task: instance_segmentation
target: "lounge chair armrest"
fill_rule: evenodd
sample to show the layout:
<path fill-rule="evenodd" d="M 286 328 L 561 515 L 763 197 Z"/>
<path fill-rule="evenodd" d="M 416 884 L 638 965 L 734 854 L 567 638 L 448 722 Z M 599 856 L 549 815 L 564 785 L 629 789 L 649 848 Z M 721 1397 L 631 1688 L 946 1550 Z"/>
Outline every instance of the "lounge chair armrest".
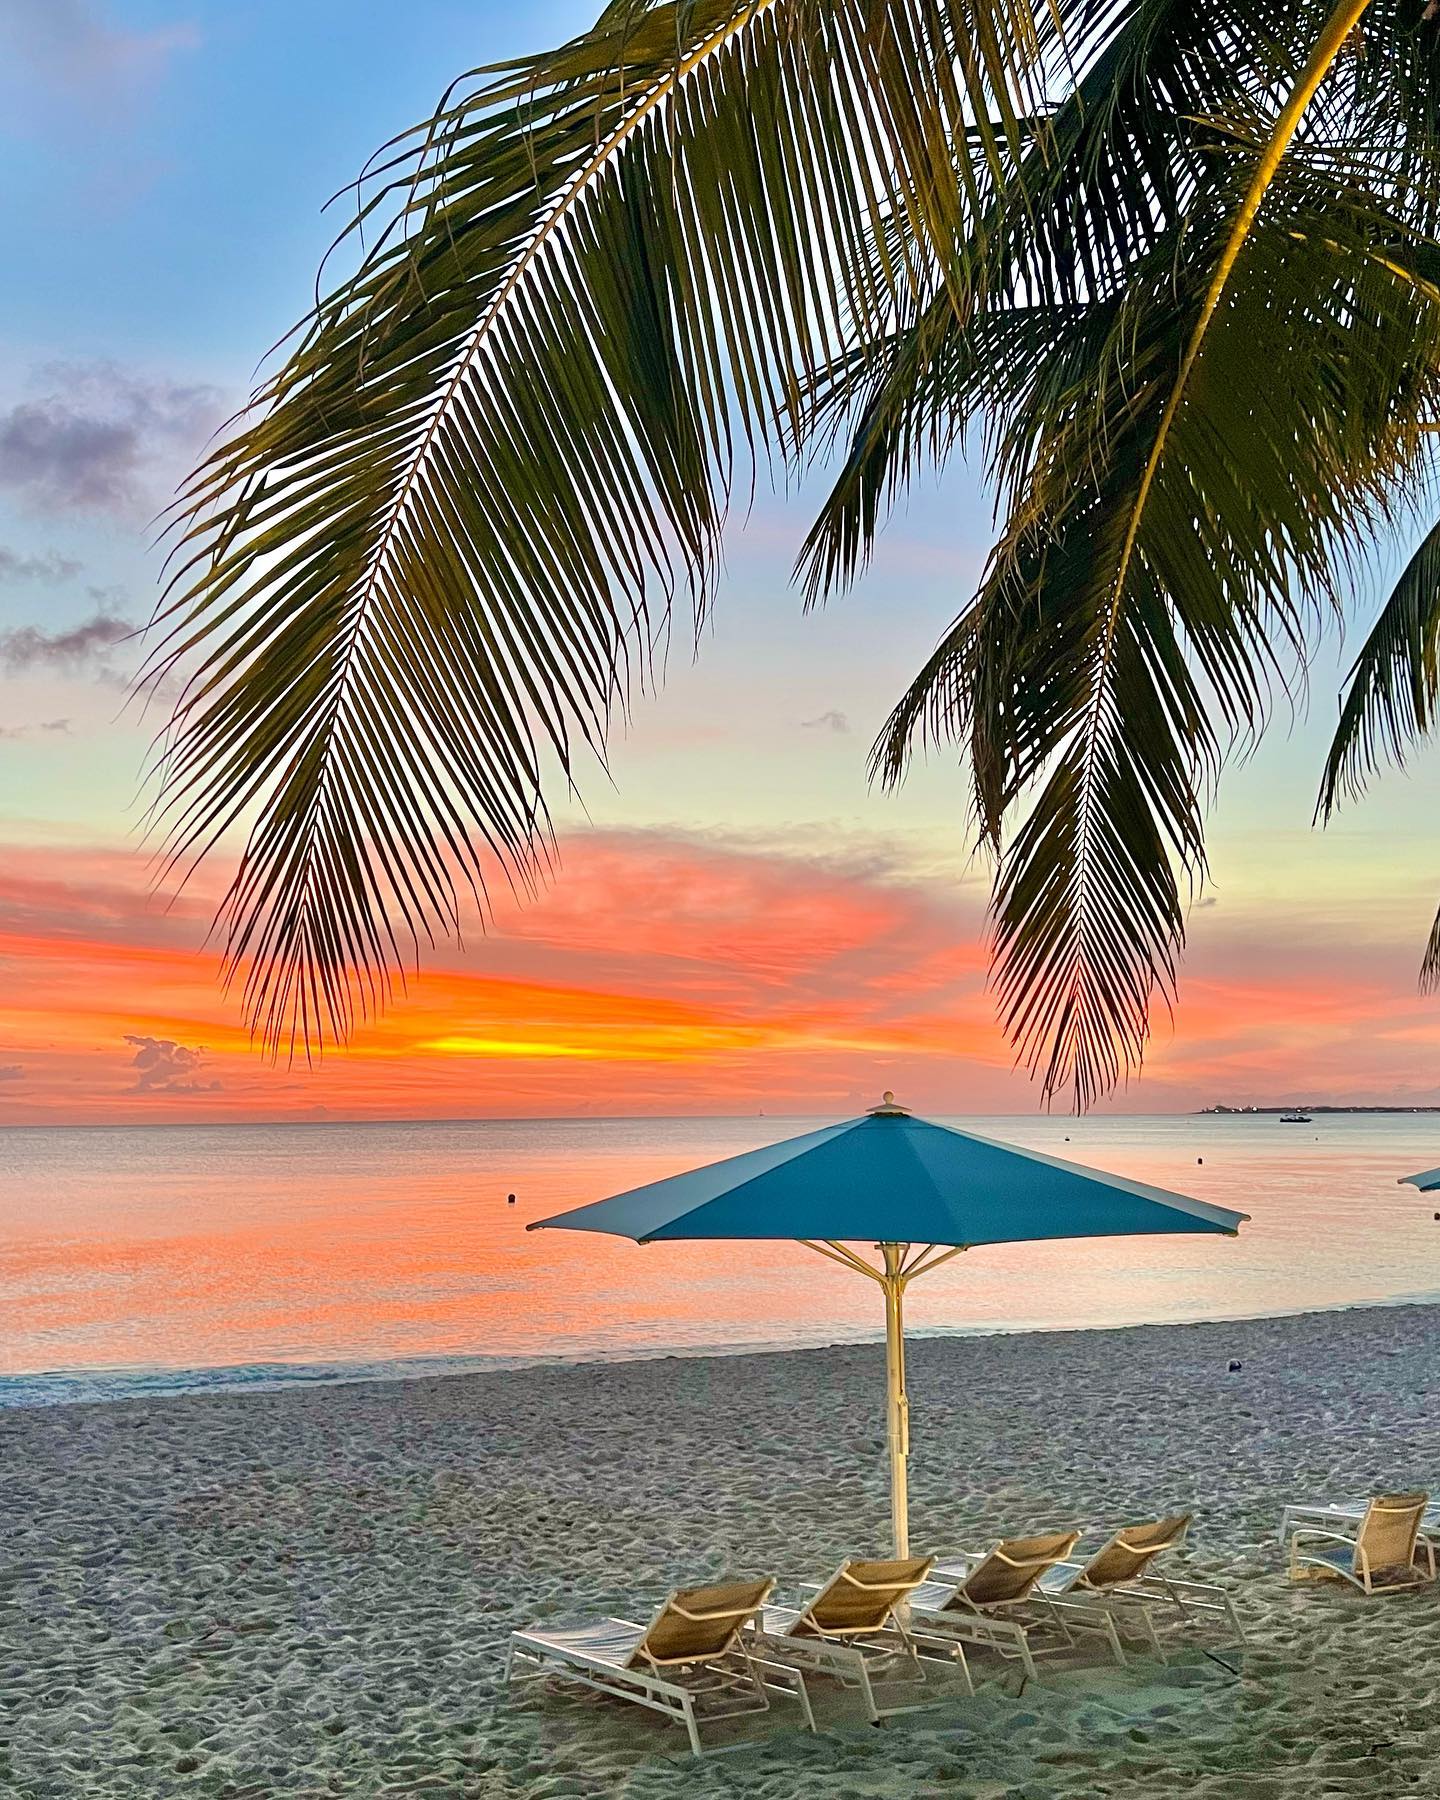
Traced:
<path fill-rule="evenodd" d="M 983 1560 L 989 1551 L 974 1551 L 959 1549 L 937 1555 L 932 1572 L 932 1580 L 935 1575 L 951 1572 L 960 1569 L 967 1571 Z"/>
<path fill-rule="evenodd" d="M 876 1582 L 862 1581 L 846 1571 L 843 1577 L 846 1584 L 864 1592 L 882 1593 L 891 1591 L 908 1592 L 924 1584 L 926 1577 L 922 1577 L 906 1582 L 891 1580 Z"/>
<path fill-rule="evenodd" d="M 1318 1526 L 1301 1526 L 1291 1533 L 1288 1541 L 1293 1547 L 1302 1543 L 1317 1543 L 1326 1542 L 1352 1546 L 1356 1543 L 1355 1535 L 1332 1530 Z"/>

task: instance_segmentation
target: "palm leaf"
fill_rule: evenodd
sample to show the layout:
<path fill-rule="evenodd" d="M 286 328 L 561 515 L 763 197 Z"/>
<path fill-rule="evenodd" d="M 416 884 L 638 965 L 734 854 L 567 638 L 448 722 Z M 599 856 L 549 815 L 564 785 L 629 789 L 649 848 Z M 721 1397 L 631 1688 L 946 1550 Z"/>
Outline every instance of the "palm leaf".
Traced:
<path fill-rule="evenodd" d="M 1326 761 L 1317 810 L 1328 822 L 1344 797 L 1358 799 L 1382 760 L 1403 766 L 1411 749 L 1432 731 L 1440 689 L 1440 527 L 1428 532 L 1401 574 L 1349 674 L 1337 727 Z M 1429 993 L 1440 989 L 1440 916 L 1437 912 L 1422 959 L 1420 985 Z"/>
<path fill-rule="evenodd" d="M 597 754 L 683 594 L 697 618 L 707 606 L 736 445 L 761 446 L 842 344 L 860 345 L 889 331 L 918 278 L 913 266 L 873 255 L 888 223 L 933 266 L 957 267 L 986 168 L 1017 129 L 1008 90 L 1030 54 L 1023 12 L 970 0 L 616 0 L 589 35 L 461 86 L 420 131 L 389 147 L 359 199 L 357 227 L 379 235 L 354 274 L 318 305 L 287 361 L 257 394 L 255 412 L 197 473 L 184 499 L 159 669 L 192 669 L 161 759 L 164 869 L 178 874 L 237 825 L 249 836 L 223 915 L 229 971 L 244 974 L 250 1019 L 270 1047 L 306 1048 L 347 1032 L 436 932 L 452 932 L 497 871 L 522 890 L 544 875 L 546 759 L 571 783 L 582 743 Z"/>
<path fill-rule="evenodd" d="M 1440 688 L 1440 528 L 1438 524 L 1426 535 L 1403 570 L 1350 671 L 1322 781 L 1318 810 L 1328 820 L 1344 795 L 1358 800 L 1379 764 L 1386 759 L 1403 766 L 1409 749 L 1432 730 Z"/>
<path fill-rule="evenodd" d="M 1183 937 L 1185 884 L 1204 876 L 1202 803 L 1228 746 L 1262 729 L 1269 697 L 1314 634 L 1302 595 L 1337 596 L 1337 566 L 1385 521 L 1386 495 L 1413 482 L 1426 457 L 1424 422 L 1434 411 L 1440 325 L 1430 268 L 1434 249 L 1355 186 L 1347 160 L 1316 147 L 1268 166 L 1266 212 L 1251 204 L 1268 137 L 1232 164 L 1232 198 L 1215 189 L 1139 263 L 1127 290 L 1110 303 L 1017 309 L 986 329 L 975 361 L 989 372 L 988 410 L 1006 420 L 995 464 L 1011 488 L 1007 527 L 982 590 L 897 711 L 877 752 L 882 773 L 901 774 L 915 735 L 966 732 L 981 831 L 998 845 L 1011 810 L 1029 808 L 1002 861 L 996 891 L 997 984 L 1010 1033 L 1049 1093 L 1068 1085 L 1082 1107 L 1142 1060 L 1155 996 L 1171 996 Z M 1234 251 L 1235 220 L 1249 213 L 1242 256 Z"/>

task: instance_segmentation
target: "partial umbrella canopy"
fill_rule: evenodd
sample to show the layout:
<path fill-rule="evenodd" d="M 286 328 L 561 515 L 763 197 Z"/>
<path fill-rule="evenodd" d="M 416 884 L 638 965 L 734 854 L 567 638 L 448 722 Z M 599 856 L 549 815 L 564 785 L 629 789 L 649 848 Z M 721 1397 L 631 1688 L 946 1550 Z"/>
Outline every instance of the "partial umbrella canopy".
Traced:
<path fill-rule="evenodd" d="M 1397 1185 L 1412 1185 L 1424 1193 L 1440 1189 L 1440 1167 L 1401 1178 Z"/>
<path fill-rule="evenodd" d="M 904 1380 L 903 1297 L 909 1282 L 970 1247 L 1006 1242 L 1158 1234 L 1235 1234 L 1246 1215 L 912 1116 L 887 1093 L 881 1106 L 864 1115 L 537 1221 L 529 1227 L 587 1230 L 629 1237 L 639 1243 L 691 1240 L 792 1239 L 878 1282 L 885 1295 L 889 1401 L 887 1418 L 895 1554 L 908 1555 L 908 1405 Z M 880 1262 L 867 1261 L 855 1245 L 874 1245 Z"/>

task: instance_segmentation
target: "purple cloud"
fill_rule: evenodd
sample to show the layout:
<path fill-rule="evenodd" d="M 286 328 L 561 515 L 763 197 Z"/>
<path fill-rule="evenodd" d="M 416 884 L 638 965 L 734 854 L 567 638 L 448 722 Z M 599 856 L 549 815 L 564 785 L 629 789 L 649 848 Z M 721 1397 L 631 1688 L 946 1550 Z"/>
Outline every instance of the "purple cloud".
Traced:
<path fill-rule="evenodd" d="M 9 741 L 22 741 L 38 735 L 62 735 L 67 736 L 71 734 L 71 722 L 67 717 L 17 726 L 0 726 L 0 740 Z"/>
<path fill-rule="evenodd" d="M 109 363 L 50 365 L 39 373 L 46 392 L 0 411 L 0 484 L 36 513 L 123 512 L 145 504 L 159 466 L 188 460 L 220 418 L 220 399 L 216 389 L 142 377 Z"/>
<path fill-rule="evenodd" d="M 38 582 L 48 584 L 58 584 L 69 580 L 80 573 L 83 564 L 52 549 L 36 556 L 23 554 L 0 544 L 0 584 L 11 582 Z"/>
<path fill-rule="evenodd" d="M 842 735 L 848 734 L 851 729 L 848 717 L 844 712 L 833 709 L 825 712 L 813 719 L 801 721 L 802 729 L 826 731 L 833 734 Z"/>
<path fill-rule="evenodd" d="M 195 1078 L 206 1062 L 207 1052 L 203 1046 L 189 1047 L 172 1040 L 140 1035 L 125 1034 L 124 1041 L 136 1049 L 129 1065 L 137 1078 L 125 1092 L 144 1094 L 187 1094 L 215 1092 L 223 1085 L 217 1078 L 206 1082 Z"/>
<path fill-rule="evenodd" d="M 110 652 L 138 629 L 134 623 L 102 606 L 93 616 L 71 627 L 49 632 L 36 624 L 0 630 L 0 669 L 9 674 L 22 674 L 44 669 L 57 669 L 72 673 L 104 669 Z M 60 729 L 66 722 L 57 720 L 46 729 Z"/>
<path fill-rule="evenodd" d="M 90 100 L 122 99 L 162 75 L 177 52 L 196 47 L 200 40 L 196 25 L 182 21 L 150 30 L 129 30 L 111 22 L 110 8 L 94 0 L 8 0 L 0 10 L 0 46 L 14 73 L 50 88 L 85 94 Z"/>

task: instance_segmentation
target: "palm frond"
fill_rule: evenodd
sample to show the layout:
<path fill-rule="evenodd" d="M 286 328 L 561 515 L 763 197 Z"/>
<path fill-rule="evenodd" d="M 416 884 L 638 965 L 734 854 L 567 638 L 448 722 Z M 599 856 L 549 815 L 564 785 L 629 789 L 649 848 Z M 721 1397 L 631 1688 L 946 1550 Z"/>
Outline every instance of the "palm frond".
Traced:
<path fill-rule="evenodd" d="M 854 581 L 867 565 L 883 517 L 919 469 L 943 463 L 981 402 L 976 357 L 988 317 L 1014 306 L 1063 308 L 1107 300 L 1132 278 L 1137 261 L 1174 232 L 1202 187 L 1225 175 L 1215 120 L 1237 114 L 1247 119 L 1287 66 L 1293 8 L 1238 8 L 1228 0 L 1071 0 L 1041 33 L 1041 52 L 1064 91 L 1053 109 L 1021 122 L 1019 152 L 984 192 L 965 261 L 971 276 L 967 305 L 959 306 L 942 270 L 930 269 L 931 298 L 910 306 L 908 318 L 862 357 L 849 351 L 807 394 L 807 424 L 812 453 L 824 452 L 838 434 L 848 437 L 848 452 L 801 551 L 798 568 L 810 605 Z M 924 246 L 889 241 L 884 252 L 925 270 Z M 904 234 L 902 218 L 887 227 L 891 241 Z"/>
<path fill-rule="evenodd" d="M 1440 990 L 1440 912 L 1437 913 L 1428 938 L 1421 969 L 1420 984 L 1423 992 L 1434 993 Z"/>
<path fill-rule="evenodd" d="M 1142 262 L 1128 290 L 1106 305 L 1015 309 L 985 329 L 986 409 L 1006 423 L 995 440 L 995 467 L 1009 491 L 1007 527 L 981 591 L 894 715 L 876 752 L 882 773 L 900 774 L 916 728 L 944 735 L 963 725 L 981 833 L 998 845 L 1012 810 L 1027 809 L 1002 858 L 995 895 L 998 994 L 1017 1050 L 1051 1093 L 1067 1085 L 1083 1107 L 1141 1062 L 1155 999 L 1171 997 L 1184 934 L 1185 886 L 1204 877 L 1203 803 L 1227 750 L 1262 729 L 1271 692 L 1285 686 L 1314 636 L 1310 599 L 1338 598 L 1341 573 L 1424 463 L 1440 363 L 1440 304 L 1427 272 L 1434 249 L 1352 184 L 1346 164 L 1307 150 L 1273 171 L 1266 205 L 1217 299 L 1214 278 L 1253 183 L 1254 161 L 1236 156 L 1231 199 L 1216 191 Z M 1189 355 L 1204 320 L 1203 350 Z"/>
<path fill-rule="evenodd" d="M 850 366 L 826 393 L 832 411 L 852 405 L 851 455 L 805 548 L 812 592 L 849 580 L 867 559 L 881 512 L 927 454 L 983 411 L 1007 523 L 985 583 L 896 707 L 873 752 L 874 773 L 898 782 L 916 746 L 959 741 L 969 756 L 978 831 L 998 852 L 1012 811 L 1023 818 L 1000 863 L 995 896 L 997 989 L 1016 1048 L 1050 1093 L 1068 1085 L 1082 1107 L 1141 1062 L 1156 998 L 1173 998 L 1188 884 L 1204 878 L 1203 802 L 1228 751 L 1262 730 L 1271 694 L 1300 669 L 1315 626 L 1296 596 L 1336 597 L 1335 572 L 1387 518 L 1387 494 L 1426 465 L 1420 429 L 1435 401 L 1435 115 L 1424 110 L 1437 65 L 1435 28 L 1373 0 L 1374 43 L 1354 42 L 1363 0 L 1324 12 L 1142 4 L 1066 10 L 1067 47 L 1084 66 L 1049 124 L 1053 161 L 1032 149 L 993 203 L 971 312 L 894 336 L 885 368 Z"/>
<path fill-rule="evenodd" d="M 1349 673 L 1337 728 L 1328 753 L 1317 810 L 1328 820 L 1345 796 L 1357 800 L 1383 760 L 1403 765 L 1410 750 L 1433 729 L 1440 690 L 1440 524 L 1428 532 L 1404 568 Z"/>
<path fill-rule="evenodd" d="M 1033 50 L 1024 10 L 973 0 L 615 0 L 592 32 L 552 53 L 462 83 L 424 127 L 389 147 L 358 203 L 356 229 L 379 233 L 354 274 L 318 305 L 289 357 L 185 492 L 159 668 L 192 671 L 162 753 L 159 816 L 166 871 L 179 873 L 237 825 L 249 838 L 223 917 L 229 971 L 244 975 L 249 1016 L 269 1046 L 309 1050 L 381 1002 L 425 938 L 458 929 L 467 895 L 483 906 L 487 872 L 529 888 L 546 867 L 545 758 L 572 782 L 581 743 L 602 755 L 611 714 L 645 670 L 678 595 L 704 612 L 737 444 L 760 450 L 842 344 L 861 347 L 889 332 L 919 278 L 914 267 L 873 254 L 888 221 L 935 267 L 957 268 L 984 174 L 1018 130 L 1009 91 Z"/>

